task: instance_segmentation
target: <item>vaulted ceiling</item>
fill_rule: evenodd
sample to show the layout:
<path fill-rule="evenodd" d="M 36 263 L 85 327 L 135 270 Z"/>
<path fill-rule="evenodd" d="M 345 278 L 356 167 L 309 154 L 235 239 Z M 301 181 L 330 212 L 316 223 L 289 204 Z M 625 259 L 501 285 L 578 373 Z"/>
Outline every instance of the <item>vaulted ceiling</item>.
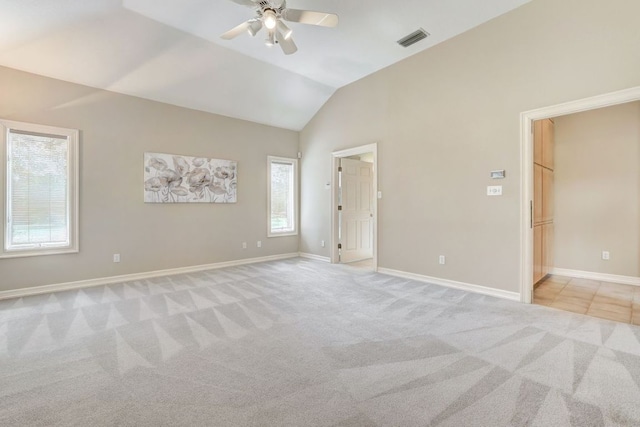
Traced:
<path fill-rule="evenodd" d="M 340 20 L 337 28 L 318 27 L 295 23 L 290 24 L 299 51 L 292 55 L 284 55 L 278 47 L 265 47 L 263 33 L 254 37 L 244 34 L 232 40 L 221 40 L 220 34 L 255 15 L 253 9 L 225 0 L 0 0 L 0 65 L 72 82 L 204 111 L 294 130 L 301 130 L 337 89 L 518 7 L 531 0 L 403 0 L 393 1 L 371 0 L 287 0 L 288 8 L 318 10 L 338 14 Z M 428 38 L 408 48 L 400 47 L 395 41 L 422 27 L 430 34 Z"/>

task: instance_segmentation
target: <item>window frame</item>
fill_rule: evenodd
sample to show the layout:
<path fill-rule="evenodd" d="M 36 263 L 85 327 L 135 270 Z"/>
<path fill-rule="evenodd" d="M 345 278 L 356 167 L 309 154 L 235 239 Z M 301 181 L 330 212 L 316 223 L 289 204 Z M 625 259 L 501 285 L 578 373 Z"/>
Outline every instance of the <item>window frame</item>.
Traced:
<path fill-rule="evenodd" d="M 0 119 L 0 170 L 4 170 L 0 175 L 0 192 L 2 202 L 3 224 L 0 228 L 0 258 L 14 258 L 73 253 L 79 253 L 79 130 Z M 67 179 L 68 203 L 67 203 L 69 238 L 69 244 L 64 246 L 38 247 L 32 247 L 21 249 L 8 249 L 9 245 L 8 241 L 10 224 L 9 219 L 11 191 L 10 186 L 10 172 L 8 154 L 9 135 L 12 130 L 28 134 L 40 134 L 66 137 L 68 144 L 67 160 L 68 164 Z"/>
<path fill-rule="evenodd" d="M 292 158 L 273 156 L 268 156 L 267 179 L 267 237 L 274 237 L 295 236 L 299 234 L 299 227 L 298 223 L 299 219 L 299 205 L 298 182 L 298 159 Z M 272 184 L 271 180 L 272 164 L 275 163 L 280 163 L 289 164 L 293 166 L 293 220 L 293 230 L 290 231 L 274 232 L 271 227 L 272 216 L 271 205 L 271 196 Z"/>

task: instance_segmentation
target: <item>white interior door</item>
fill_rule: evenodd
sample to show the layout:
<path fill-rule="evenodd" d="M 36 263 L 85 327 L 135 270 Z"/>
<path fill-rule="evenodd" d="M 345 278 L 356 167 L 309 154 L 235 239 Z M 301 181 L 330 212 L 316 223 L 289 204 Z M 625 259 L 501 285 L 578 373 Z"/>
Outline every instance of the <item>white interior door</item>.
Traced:
<path fill-rule="evenodd" d="M 373 257 L 373 163 L 344 158 L 341 160 L 340 197 L 340 223 L 339 240 L 341 245 L 340 256 L 340 261 L 344 263 L 371 258 Z"/>

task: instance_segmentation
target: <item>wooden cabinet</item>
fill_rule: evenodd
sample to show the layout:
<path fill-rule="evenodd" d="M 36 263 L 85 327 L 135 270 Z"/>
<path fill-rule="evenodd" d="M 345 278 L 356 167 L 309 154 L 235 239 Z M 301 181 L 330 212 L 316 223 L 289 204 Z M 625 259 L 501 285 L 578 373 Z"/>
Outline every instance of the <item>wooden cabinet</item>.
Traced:
<path fill-rule="evenodd" d="M 542 278 L 550 273 L 554 266 L 554 223 L 547 223 L 542 225 L 542 245 L 543 249 L 542 258 Z"/>
<path fill-rule="evenodd" d="M 543 216 L 543 190 L 542 192 L 543 184 L 543 167 L 539 165 L 534 163 L 534 189 L 533 212 L 533 224 L 541 224 Z"/>
<path fill-rule="evenodd" d="M 542 120 L 534 121 L 534 164 L 541 165 L 543 164 L 543 138 L 542 131 L 543 133 L 542 124 Z"/>
<path fill-rule="evenodd" d="M 542 209 L 541 222 L 546 223 L 553 222 L 554 216 L 554 197 L 553 193 L 554 185 L 554 171 L 543 167 L 542 170 Z"/>
<path fill-rule="evenodd" d="M 548 118 L 534 122 L 534 178 L 533 217 L 534 232 L 533 277 L 534 284 L 550 273 L 553 267 L 554 211 L 554 122 Z"/>
<path fill-rule="evenodd" d="M 534 228 L 534 238 L 533 261 L 533 280 L 534 284 L 541 280 L 544 276 L 543 271 L 543 253 L 542 249 L 543 235 L 543 225 L 535 225 Z"/>
<path fill-rule="evenodd" d="M 535 284 L 550 273 L 554 265 L 553 249 L 554 235 L 554 223 L 538 224 L 534 226 L 534 240 L 533 259 L 534 263 L 533 268 L 533 278 Z"/>
<path fill-rule="evenodd" d="M 541 120 L 542 124 L 542 161 L 541 165 L 553 171 L 554 167 L 554 125 L 553 121 L 549 119 L 544 119 L 546 120 Z"/>
<path fill-rule="evenodd" d="M 550 119 L 546 119 L 542 120 L 534 121 L 534 163 L 552 170 L 554 169 L 554 122 Z"/>

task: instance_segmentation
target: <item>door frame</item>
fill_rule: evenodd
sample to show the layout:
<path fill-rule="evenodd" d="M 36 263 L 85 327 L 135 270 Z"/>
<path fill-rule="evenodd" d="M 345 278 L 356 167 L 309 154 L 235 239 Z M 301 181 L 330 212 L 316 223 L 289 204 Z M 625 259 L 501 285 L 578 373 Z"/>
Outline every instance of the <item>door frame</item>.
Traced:
<path fill-rule="evenodd" d="M 338 203 L 338 167 L 339 159 L 352 156 L 373 153 L 373 196 L 374 200 L 373 207 L 373 270 L 377 272 L 378 266 L 378 214 L 378 156 L 377 143 L 370 144 L 332 152 L 331 163 L 332 172 L 331 177 L 331 255 L 331 263 L 339 263 L 338 244 L 338 226 L 339 222 L 337 209 Z"/>
<path fill-rule="evenodd" d="M 521 141 L 520 146 L 521 170 L 520 182 L 521 204 L 520 208 L 521 218 L 520 224 L 521 236 L 520 297 L 522 303 L 532 304 L 533 282 L 533 236 L 531 204 L 533 199 L 533 161 L 534 157 L 533 150 L 533 121 L 593 110 L 640 100 L 640 86 L 627 89 L 533 110 L 522 112 L 520 118 Z"/>

